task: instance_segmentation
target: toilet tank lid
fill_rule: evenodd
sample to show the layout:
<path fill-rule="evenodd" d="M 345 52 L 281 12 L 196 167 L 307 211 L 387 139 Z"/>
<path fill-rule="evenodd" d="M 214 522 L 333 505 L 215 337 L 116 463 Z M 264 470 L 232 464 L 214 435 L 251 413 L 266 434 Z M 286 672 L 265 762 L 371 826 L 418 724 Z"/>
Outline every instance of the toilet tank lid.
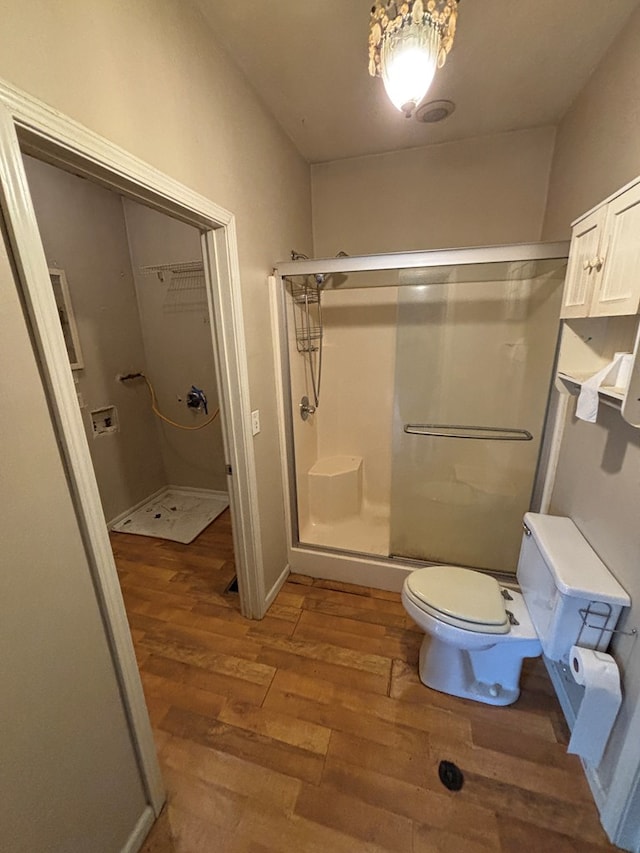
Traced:
<path fill-rule="evenodd" d="M 544 559 L 555 578 L 558 590 L 568 596 L 602 601 L 622 606 L 629 606 L 631 602 L 628 594 L 613 576 L 591 547 L 570 518 L 531 513 L 525 513 L 524 524 L 531 532 Z"/>

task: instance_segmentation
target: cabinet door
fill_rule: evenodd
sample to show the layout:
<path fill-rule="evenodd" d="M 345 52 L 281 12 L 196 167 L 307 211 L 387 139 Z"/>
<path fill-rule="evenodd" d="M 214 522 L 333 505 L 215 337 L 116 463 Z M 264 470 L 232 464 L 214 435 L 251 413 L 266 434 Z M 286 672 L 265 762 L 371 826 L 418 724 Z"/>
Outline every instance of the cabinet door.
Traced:
<path fill-rule="evenodd" d="M 607 205 L 607 216 L 603 231 L 606 239 L 602 242 L 599 256 L 604 268 L 595 288 L 590 315 L 595 316 L 607 316 L 636 314 L 640 303 L 640 185 L 636 185 L 615 199 Z"/>
<path fill-rule="evenodd" d="M 572 239 L 561 313 L 561 318 L 587 317 L 591 306 L 596 280 L 600 274 L 597 268 L 598 253 L 600 238 L 606 214 L 606 208 L 602 207 L 580 221 L 573 229 Z"/>

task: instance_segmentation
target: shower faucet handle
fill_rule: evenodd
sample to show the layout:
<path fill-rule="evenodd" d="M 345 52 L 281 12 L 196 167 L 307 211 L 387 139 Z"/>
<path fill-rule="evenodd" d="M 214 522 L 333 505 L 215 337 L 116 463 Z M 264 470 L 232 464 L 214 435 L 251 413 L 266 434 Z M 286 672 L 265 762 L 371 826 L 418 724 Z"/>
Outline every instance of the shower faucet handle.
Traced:
<path fill-rule="evenodd" d="M 302 420 L 305 421 L 309 418 L 308 417 L 316 412 L 316 406 L 312 405 L 309 400 L 308 396 L 304 395 L 301 399 L 299 406 L 300 415 Z"/>

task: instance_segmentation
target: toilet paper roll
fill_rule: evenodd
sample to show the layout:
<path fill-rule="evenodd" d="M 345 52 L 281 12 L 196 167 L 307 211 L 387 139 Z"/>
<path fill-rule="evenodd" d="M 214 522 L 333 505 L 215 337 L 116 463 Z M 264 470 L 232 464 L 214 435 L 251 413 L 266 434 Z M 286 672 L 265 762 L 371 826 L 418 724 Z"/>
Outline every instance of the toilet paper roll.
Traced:
<path fill-rule="evenodd" d="M 614 381 L 626 353 L 616 353 L 614 359 L 598 372 L 583 382 L 581 388 L 576 407 L 576 417 L 582 420 L 593 423 L 597 418 L 599 403 L 598 391 L 600 387 Z"/>
<path fill-rule="evenodd" d="M 590 766 L 597 766 L 600 762 L 622 701 L 619 670 L 615 661 L 610 655 L 596 650 L 573 646 L 570 653 L 570 671 L 576 683 L 585 687 L 585 693 L 579 707 L 568 748 L 568 752 L 580 755 Z"/>

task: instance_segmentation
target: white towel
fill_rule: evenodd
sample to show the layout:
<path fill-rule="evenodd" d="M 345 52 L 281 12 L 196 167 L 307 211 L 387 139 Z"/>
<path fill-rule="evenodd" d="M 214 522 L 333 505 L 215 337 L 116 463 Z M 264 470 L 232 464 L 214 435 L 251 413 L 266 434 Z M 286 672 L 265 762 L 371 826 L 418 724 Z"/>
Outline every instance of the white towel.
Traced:
<path fill-rule="evenodd" d="M 598 411 L 599 401 L 598 390 L 606 381 L 610 374 L 616 376 L 620 364 L 625 354 L 620 352 L 611 362 L 594 375 L 583 382 L 576 407 L 576 416 L 580 419 L 592 423 L 596 422 Z"/>

